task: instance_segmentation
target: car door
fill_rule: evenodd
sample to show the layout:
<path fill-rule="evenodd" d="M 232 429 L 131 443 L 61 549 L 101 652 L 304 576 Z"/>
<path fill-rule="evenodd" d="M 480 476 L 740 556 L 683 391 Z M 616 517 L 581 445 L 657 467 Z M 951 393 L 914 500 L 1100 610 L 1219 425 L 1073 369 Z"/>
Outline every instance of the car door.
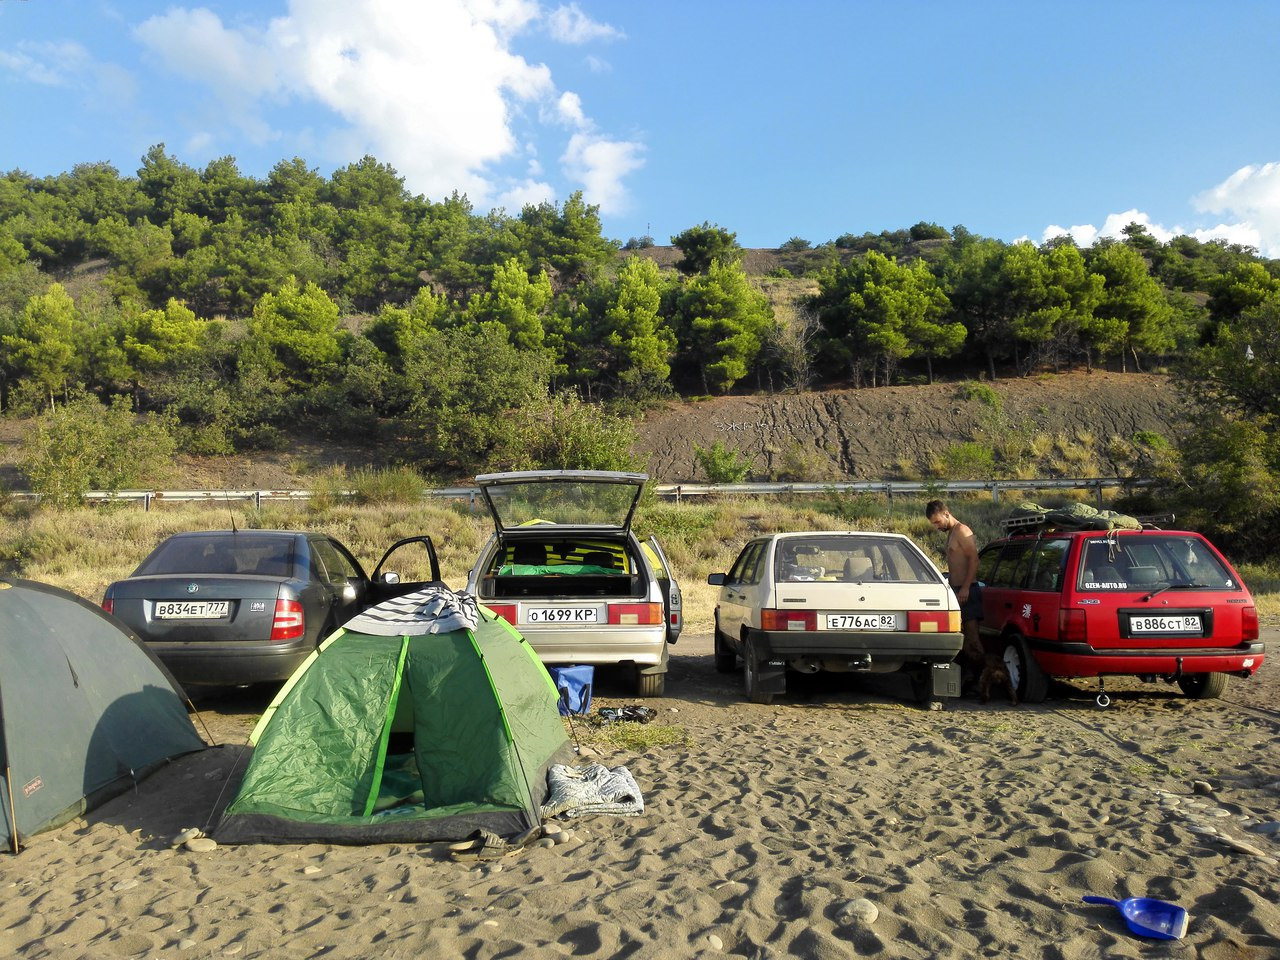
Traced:
<path fill-rule="evenodd" d="M 332 538 L 319 536 L 309 538 L 314 578 L 326 588 L 327 605 L 320 635 L 315 639 L 322 640 L 332 631 L 363 610 L 368 604 L 369 582 L 360 565 L 344 546 Z"/>
<path fill-rule="evenodd" d="M 717 607 L 720 630 L 735 642 L 740 638 L 744 627 L 759 625 L 752 623 L 755 587 L 759 582 L 763 556 L 767 551 L 768 541 L 758 540 L 750 543 L 743 549 L 727 575 L 721 587 L 719 603 Z M 758 621 L 758 606 L 753 612 Z"/>
<path fill-rule="evenodd" d="M 392 544 L 385 552 L 370 579 L 370 603 L 376 603 L 433 586 L 445 586 L 441 580 L 438 558 L 431 537 L 424 535 L 403 538 Z M 393 570 L 389 563 L 394 553 L 397 569 Z"/>
<path fill-rule="evenodd" d="M 663 595 L 667 624 L 667 642 L 672 645 L 677 642 L 683 627 L 682 597 L 679 585 L 673 574 L 669 563 L 656 537 L 650 537 L 644 544 L 646 554 Z"/>

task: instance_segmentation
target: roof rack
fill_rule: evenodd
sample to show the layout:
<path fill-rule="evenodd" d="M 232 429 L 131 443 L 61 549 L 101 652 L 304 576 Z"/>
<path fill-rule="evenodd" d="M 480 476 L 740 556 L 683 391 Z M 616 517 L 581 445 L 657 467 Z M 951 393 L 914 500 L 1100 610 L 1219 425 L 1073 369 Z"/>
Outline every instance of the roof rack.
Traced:
<path fill-rule="evenodd" d="M 1001 528 L 1007 533 L 1056 531 L 1103 530 L 1081 525 L 1066 524 L 1049 518 L 1047 514 L 1023 514 L 1025 515 L 1008 517 L 1001 521 Z M 1171 524 L 1176 516 L 1171 512 L 1162 514 L 1132 516 L 1145 529 L 1158 529 L 1163 525 Z"/>

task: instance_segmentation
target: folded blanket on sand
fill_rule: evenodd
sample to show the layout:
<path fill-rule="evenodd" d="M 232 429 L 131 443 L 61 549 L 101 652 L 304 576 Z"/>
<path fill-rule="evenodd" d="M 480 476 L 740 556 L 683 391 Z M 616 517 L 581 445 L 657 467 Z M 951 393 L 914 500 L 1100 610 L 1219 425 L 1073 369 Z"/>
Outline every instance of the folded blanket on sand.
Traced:
<path fill-rule="evenodd" d="M 552 765 L 548 771 L 549 796 L 547 802 L 541 806 L 541 815 L 545 820 L 556 816 L 573 817 L 595 814 L 619 816 L 635 816 L 643 813 L 643 801 L 636 780 L 625 766 L 609 769 L 598 763 L 593 763 L 580 769 L 558 764 Z"/>

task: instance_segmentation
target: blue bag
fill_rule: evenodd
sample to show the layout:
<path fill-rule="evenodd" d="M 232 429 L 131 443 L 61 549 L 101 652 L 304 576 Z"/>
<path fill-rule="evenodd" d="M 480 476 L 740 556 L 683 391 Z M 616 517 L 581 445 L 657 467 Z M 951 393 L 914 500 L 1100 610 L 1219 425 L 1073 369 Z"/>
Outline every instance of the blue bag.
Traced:
<path fill-rule="evenodd" d="M 561 715 L 584 714 L 590 711 L 594 667 L 589 665 L 547 668 L 559 694 L 558 710 Z"/>

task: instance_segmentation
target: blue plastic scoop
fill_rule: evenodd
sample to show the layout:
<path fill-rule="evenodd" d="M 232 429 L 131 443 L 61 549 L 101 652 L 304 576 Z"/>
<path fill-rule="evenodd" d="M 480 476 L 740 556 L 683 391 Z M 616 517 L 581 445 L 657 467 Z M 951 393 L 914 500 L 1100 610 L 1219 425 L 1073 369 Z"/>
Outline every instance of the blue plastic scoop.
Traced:
<path fill-rule="evenodd" d="M 1184 936 L 1187 930 L 1189 918 L 1186 910 L 1180 906 L 1156 899 L 1141 897 L 1128 898 L 1120 901 L 1100 896 L 1083 896 L 1083 901 L 1090 903 L 1107 904 L 1119 908 L 1132 932 L 1140 936 L 1161 939 L 1179 939 Z"/>

